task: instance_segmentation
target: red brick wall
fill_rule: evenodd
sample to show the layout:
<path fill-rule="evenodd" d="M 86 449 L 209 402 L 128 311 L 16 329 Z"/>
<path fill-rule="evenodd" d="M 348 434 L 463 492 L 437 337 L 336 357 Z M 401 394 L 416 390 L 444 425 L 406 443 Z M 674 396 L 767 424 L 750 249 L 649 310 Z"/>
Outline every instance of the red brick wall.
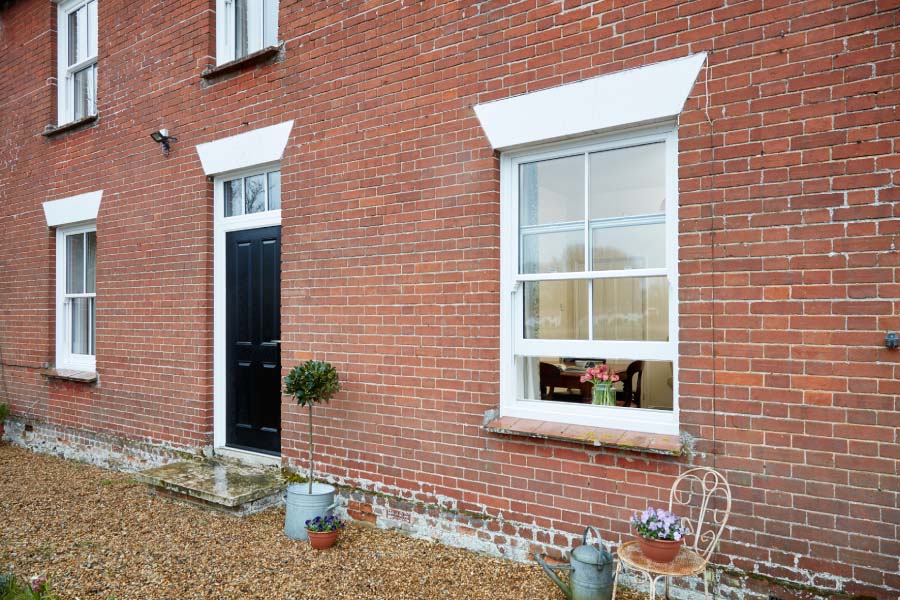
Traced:
<path fill-rule="evenodd" d="M 204 83 L 199 74 L 213 59 L 214 1 L 100 3 L 99 118 L 96 125 L 48 139 L 39 134 L 55 117 L 53 10 L 39 0 L 18 0 L 0 13 L 0 122 L 6 136 L 1 143 L 0 338 L 3 388 L 17 412 L 69 426 L 193 448 L 210 443 L 212 423 L 212 192 L 193 149 L 196 144 L 293 118 L 294 127 L 283 162 L 283 345 L 285 366 L 310 355 L 336 363 L 345 389 L 319 416 L 323 472 L 359 487 L 493 517 L 484 528 L 541 547 L 564 546 L 589 523 L 617 542 L 632 510 L 662 500 L 675 475 L 689 464 L 713 465 L 727 473 L 736 500 L 717 561 L 727 567 L 841 592 L 886 596 L 900 588 L 898 355 L 883 348 L 884 332 L 900 329 L 897 85 L 897 2 L 580 2 L 281 2 L 280 38 L 286 40 L 284 59 Z M 499 164 L 473 114 L 473 104 L 702 51 L 710 54 L 680 120 L 681 425 L 696 450 L 689 460 L 497 436 L 480 431 L 484 411 L 498 404 Z M 105 190 L 98 222 L 98 388 L 47 382 L 37 370 L 53 358 L 53 239 L 43 219 L 40 202 L 96 189 Z M 303 413 L 286 402 L 284 454 L 291 465 L 302 463 Z M 164 126 L 180 139 L 167 159 L 147 134 Z M 747 591 L 766 593 L 769 582 L 748 579 Z"/>

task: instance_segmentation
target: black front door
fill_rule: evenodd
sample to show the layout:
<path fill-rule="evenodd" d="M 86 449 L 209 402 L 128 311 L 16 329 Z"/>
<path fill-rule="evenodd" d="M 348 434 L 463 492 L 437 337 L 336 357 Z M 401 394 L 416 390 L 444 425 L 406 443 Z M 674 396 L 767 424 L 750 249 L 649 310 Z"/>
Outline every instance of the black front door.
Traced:
<path fill-rule="evenodd" d="M 280 453 L 281 394 L 280 389 L 280 249 L 281 227 L 277 226 L 226 233 L 226 330 L 227 392 L 226 399 L 227 421 L 226 445 L 271 453 Z"/>

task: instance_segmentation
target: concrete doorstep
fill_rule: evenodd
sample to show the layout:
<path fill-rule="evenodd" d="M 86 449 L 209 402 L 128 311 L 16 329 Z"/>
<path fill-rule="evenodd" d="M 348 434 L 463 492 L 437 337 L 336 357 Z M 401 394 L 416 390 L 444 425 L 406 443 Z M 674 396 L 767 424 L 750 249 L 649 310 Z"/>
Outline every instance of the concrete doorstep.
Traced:
<path fill-rule="evenodd" d="M 159 495 L 188 501 L 238 516 L 248 515 L 282 503 L 286 484 L 277 468 L 246 464 L 215 458 L 217 459 L 183 461 L 149 469 L 136 474 L 135 479 L 151 486 L 152 490 Z"/>

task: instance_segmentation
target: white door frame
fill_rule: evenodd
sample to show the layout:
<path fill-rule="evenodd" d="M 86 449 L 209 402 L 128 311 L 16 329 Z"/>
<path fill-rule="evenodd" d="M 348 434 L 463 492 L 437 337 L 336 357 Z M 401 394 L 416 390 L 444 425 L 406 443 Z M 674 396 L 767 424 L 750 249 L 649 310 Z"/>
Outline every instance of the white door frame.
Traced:
<path fill-rule="evenodd" d="M 224 217 L 224 189 L 223 182 L 238 177 L 280 170 L 280 164 L 276 162 L 216 175 L 214 182 L 214 307 L 214 356 L 213 375 L 214 389 L 213 418 L 213 444 L 215 449 L 226 448 L 226 376 L 227 372 L 226 353 L 226 233 L 236 231 L 281 225 L 281 210 L 277 210 L 230 217 Z"/>

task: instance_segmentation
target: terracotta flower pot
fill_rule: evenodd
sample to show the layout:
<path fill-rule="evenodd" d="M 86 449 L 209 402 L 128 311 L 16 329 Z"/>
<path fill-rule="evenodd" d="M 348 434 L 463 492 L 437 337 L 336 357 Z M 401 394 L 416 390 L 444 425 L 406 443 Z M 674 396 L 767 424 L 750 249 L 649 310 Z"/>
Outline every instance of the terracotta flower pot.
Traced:
<path fill-rule="evenodd" d="M 320 532 L 311 531 L 307 529 L 309 540 L 312 547 L 321 550 L 327 549 L 333 546 L 338 538 L 339 530 Z"/>
<path fill-rule="evenodd" d="M 668 540 L 648 539 L 637 535 L 637 539 L 642 552 L 648 559 L 662 563 L 667 563 L 673 561 L 679 553 L 683 540 Z"/>

